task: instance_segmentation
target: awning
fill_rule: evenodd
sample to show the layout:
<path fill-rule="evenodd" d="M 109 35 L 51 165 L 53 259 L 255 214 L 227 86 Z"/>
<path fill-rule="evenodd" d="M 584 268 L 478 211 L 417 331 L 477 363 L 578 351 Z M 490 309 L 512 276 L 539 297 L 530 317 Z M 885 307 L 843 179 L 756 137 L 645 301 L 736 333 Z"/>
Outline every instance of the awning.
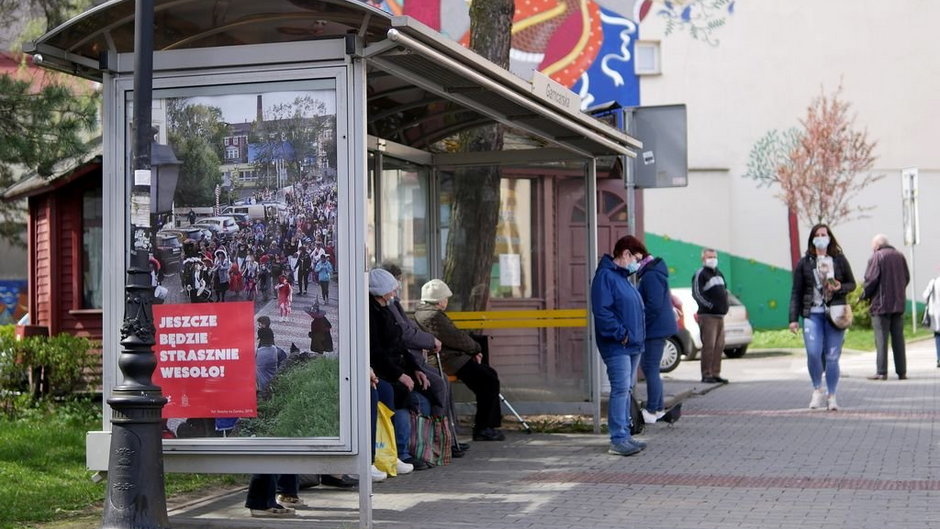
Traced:
<path fill-rule="evenodd" d="M 222 0 L 156 0 L 155 5 L 155 51 L 305 41 L 358 35 L 363 47 L 358 52 L 369 63 L 368 133 L 414 147 L 433 150 L 435 143 L 465 130 L 497 122 L 534 139 L 532 147 L 550 146 L 562 148 L 581 158 L 615 154 L 634 156 L 640 142 L 590 116 L 535 91 L 532 84 L 499 67 L 409 17 L 396 17 L 358 0 L 268 0 L 263 2 Z M 133 53 L 134 0 L 113 0 L 92 9 L 45 34 L 27 49 L 45 66 L 100 81 L 102 53 Z"/>

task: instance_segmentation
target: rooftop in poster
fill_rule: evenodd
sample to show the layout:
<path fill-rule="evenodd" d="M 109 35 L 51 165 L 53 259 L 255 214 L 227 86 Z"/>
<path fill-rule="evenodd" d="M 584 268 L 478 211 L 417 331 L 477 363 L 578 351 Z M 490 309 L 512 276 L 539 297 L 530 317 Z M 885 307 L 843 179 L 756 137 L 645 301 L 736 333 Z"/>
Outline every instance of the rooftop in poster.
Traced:
<path fill-rule="evenodd" d="M 155 51 L 311 41 L 357 35 L 361 44 L 354 53 L 366 58 L 369 67 L 368 134 L 421 149 L 434 150 L 435 143 L 471 128 L 497 122 L 536 139 L 543 146 L 559 147 L 583 157 L 617 154 L 634 156 L 640 142 L 582 112 L 569 109 L 534 91 L 532 84 L 497 66 L 407 16 L 398 18 L 358 0 L 155 0 Z M 41 57 L 41 65 L 100 81 L 104 53 L 133 53 L 135 0 L 112 0 L 91 9 L 40 37 L 28 51 Z"/>

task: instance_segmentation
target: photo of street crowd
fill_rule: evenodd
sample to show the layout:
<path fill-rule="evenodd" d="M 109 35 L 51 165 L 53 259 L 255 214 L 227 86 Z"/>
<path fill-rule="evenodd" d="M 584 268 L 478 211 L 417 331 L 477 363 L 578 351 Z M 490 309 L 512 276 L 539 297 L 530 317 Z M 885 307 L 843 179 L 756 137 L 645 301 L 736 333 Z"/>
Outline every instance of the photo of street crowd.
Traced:
<path fill-rule="evenodd" d="M 164 438 L 247 436 L 338 436 L 338 339 L 337 186 L 335 89 L 277 90 L 276 84 L 271 91 L 155 99 L 154 122 L 164 124 L 157 136 L 157 145 L 168 147 L 179 172 L 171 209 L 157 212 L 156 239 L 151 259 L 156 285 L 157 304 L 254 303 L 255 348 L 259 415 L 255 418 L 170 417 L 164 420 Z M 286 408 L 319 408 L 307 425 L 279 424 L 279 415 L 288 415 Z M 315 394 L 317 402 L 285 402 L 283 394 Z M 276 392 L 281 394 L 276 410 L 268 403 Z M 311 376 L 289 375 L 288 371 L 308 370 Z M 305 388 L 287 387 L 299 383 L 312 385 Z"/>

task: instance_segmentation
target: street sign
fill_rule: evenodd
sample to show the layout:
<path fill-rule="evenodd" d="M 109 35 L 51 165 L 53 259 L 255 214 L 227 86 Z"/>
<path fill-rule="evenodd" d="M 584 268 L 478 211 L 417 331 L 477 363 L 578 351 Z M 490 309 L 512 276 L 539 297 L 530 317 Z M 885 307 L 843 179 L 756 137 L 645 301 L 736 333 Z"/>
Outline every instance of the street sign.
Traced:
<path fill-rule="evenodd" d="M 919 219 L 917 202 L 918 194 L 918 168 L 906 168 L 901 170 L 902 190 L 902 207 L 904 238 L 904 244 L 911 246 L 918 244 L 920 239 L 918 217 Z"/>

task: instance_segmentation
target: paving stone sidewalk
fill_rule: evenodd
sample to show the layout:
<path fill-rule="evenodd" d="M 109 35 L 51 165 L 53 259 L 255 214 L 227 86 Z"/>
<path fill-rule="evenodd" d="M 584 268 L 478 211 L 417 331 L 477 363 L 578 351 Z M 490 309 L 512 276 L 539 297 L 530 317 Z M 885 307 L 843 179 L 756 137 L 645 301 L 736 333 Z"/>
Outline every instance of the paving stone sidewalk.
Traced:
<path fill-rule="evenodd" d="M 375 486 L 373 501 L 375 528 L 527 528 L 568 529 L 621 528 L 680 529 L 837 527 L 867 529 L 940 527 L 940 511 L 932 503 L 940 500 L 940 461 L 937 442 L 938 370 L 932 340 L 909 345 L 909 380 L 867 381 L 874 370 L 874 353 L 845 352 L 838 400 L 843 408 L 836 412 L 807 410 L 811 389 L 802 354 L 752 351 L 742 359 L 724 361 L 723 375 L 733 382 L 721 388 L 699 384 L 698 362 L 688 362 L 666 377 L 667 392 L 691 391 L 681 421 L 674 426 L 654 424 L 642 435 L 650 447 L 638 456 L 624 458 L 606 454 L 607 436 L 587 434 L 510 434 L 504 443 L 474 443 L 469 455 L 451 465 L 393 479 Z M 249 518 L 242 489 L 172 510 L 173 527 L 358 527 L 357 492 L 319 487 L 301 493 L 308 506 L 296 519 L 274 522 Z"/>

